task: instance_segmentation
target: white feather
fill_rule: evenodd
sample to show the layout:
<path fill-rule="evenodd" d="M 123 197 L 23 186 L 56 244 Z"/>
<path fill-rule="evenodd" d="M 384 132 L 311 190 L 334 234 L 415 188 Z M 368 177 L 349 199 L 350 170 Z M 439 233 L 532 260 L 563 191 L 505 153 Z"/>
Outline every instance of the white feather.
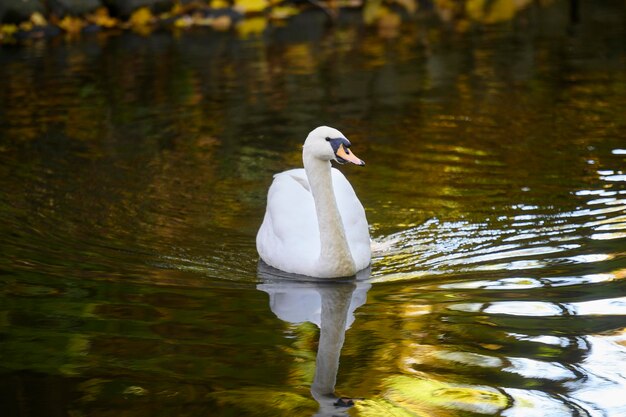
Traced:
<path fill-rule="evenodd" d="M 364 209 L 348 180 L 339 170 L 329 167 L 327 149 L 317 151 L 316 156 L 323 153 L 323 157 L 316 157 L 324 163 L 310 162 L 307 169 L 295 169 L 283 172 L 274 176 L 274 180 L 269 189 L 265 217 L 257 235 L 257 249 L 263 261 L 274 267 L 287 272 L 318 277 L 334 277 L 354 274 L 368 266 L 371 260 L 370 238 Z M 333 228 L 329 233 L 332 239 L 341 241 L 344 235 L 352 259 L 341 259 L 348 258 L 337 251 L 338 255 L 330 258 L 323 255 L 320 233 L 325 228 Z M 325 220 L 328 203 L 323 205 L 318 201 L 318 209 L 312 192 L 313 187 L 324 188 L 315 195 L 326 193 L 334 198 L 341 221 L 340 226 Z M 311 133 L 305 142 L 304 159 L 307 167 L 307 151 L 312 155 L 316 152 L 310 143 L 313 133 L 322 128 L 318 128 Z M 331 171 L 332 187 L 324 182 L 325 171 Z M 308 175 L 314 175 L 322 185 L 312 185 Z M 317 210 L 326 210 L 322 212 L 323 222 L 319 223 Z M 331 134 L 323 130 L 319 133 L 324 143 L 324 135 Z M 315 141 L 315 145 L 320 147 L 324 146 L 323 142 Z M 334 129 L 326 128 L 332 130 L 332 134 L 341 134 Z M 343 226 L 343 233 L 336 229 Z M 310 169 L 311 165 L 316 165 L 316 169 Z"/>

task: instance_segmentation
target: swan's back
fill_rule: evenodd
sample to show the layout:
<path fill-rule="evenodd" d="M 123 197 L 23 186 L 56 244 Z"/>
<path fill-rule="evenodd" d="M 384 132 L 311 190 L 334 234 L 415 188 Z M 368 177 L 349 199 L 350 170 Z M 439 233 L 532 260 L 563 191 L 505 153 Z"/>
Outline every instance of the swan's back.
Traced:
<path fill-rule="evenodd" d="M 265 217 L 257 235 L 257 249 L 261 257 L 267 264 L 284 271 L 313 276 L 316 263 L 320 254 L 320 234 L 315 206 L 305 169 L 294 169 L 275 175 L 269 190 Z M 369 266 L 371 256 L 368 226 L 364 209 L 347 179 L 339 170 L 333 168 L 331 172 L 334 193 L 352 256 L 358 271 Z"/>

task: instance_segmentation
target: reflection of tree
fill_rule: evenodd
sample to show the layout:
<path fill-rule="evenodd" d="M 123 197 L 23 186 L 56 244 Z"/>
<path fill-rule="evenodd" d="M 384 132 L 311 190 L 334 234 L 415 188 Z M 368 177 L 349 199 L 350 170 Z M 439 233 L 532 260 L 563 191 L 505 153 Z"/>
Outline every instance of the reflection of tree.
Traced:
<path fill-rule="evenodd" d="M 358 415 L 375 415 L 383 410 L 408 410 L 419 415 L 459 415 L 460 410 L 491 413 L 525 403 L 534 408 L 552 407 L 556 410 L 581 410 L 577 402 L 568 398 L 586 373 L 580 369 L 590 353 L 590 347 L 586 339 L 591 327 L 599 333 L 616 327 L 615 317 L 598 317 L 591 320 L 571 319 L 568 308 L 559 302 L 551 303 L 556 316 L 532 317 L 521 311 L 516 315 L 492 312 L 489 300 L 525 299 L 523 291 L 513 292 L 474 289 L 458 293 L 428 285 L 407 285 L 405 281 L 394 293 L 394 311 L 388 311 L 381 300 L 391 290 L 374 287 L 370 292 L 370 299 L 380 301 L 364 307 L 360 320 L 345 348 L 343 362 L 349 368 L 352 361 L 359 360 L 363 371 L 343 382 L 353 388 L 352 395 L 363 396 L 379 390 L 380 396 L 357 403 Z M 567 296 L 564 290 L 559 296 Z M 527 294 L 529 300 L 535 295 Z"/>

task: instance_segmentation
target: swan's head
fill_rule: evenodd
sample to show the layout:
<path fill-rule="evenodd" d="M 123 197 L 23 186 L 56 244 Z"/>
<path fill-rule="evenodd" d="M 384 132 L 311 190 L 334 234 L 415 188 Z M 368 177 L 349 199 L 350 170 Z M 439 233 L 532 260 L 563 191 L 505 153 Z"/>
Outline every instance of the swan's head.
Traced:
<path fill-rule="evenodd" d="M 365 166 L 365 162 L 360 159 L 350 150 L 351 144 L 349 140 L 338 130 L 327 126 L 320 126 L 310 132 L 304 144 L 303 151 L 304 153 L 315 157 L 322 160 L 332 161 L 333 160 L 341 164 L 350 163 L 361 166 Z"/>

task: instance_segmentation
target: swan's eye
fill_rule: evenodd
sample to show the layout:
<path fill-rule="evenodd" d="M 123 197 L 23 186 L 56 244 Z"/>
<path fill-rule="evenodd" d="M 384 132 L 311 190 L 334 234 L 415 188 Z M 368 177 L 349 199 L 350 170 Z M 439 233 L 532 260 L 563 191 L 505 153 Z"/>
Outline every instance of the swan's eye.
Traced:
<path fill-rule="evenodd" d="M 326 137 L 325 140 L 327 141 L 331 141 L 331 138 L 330 137 Z"/>

